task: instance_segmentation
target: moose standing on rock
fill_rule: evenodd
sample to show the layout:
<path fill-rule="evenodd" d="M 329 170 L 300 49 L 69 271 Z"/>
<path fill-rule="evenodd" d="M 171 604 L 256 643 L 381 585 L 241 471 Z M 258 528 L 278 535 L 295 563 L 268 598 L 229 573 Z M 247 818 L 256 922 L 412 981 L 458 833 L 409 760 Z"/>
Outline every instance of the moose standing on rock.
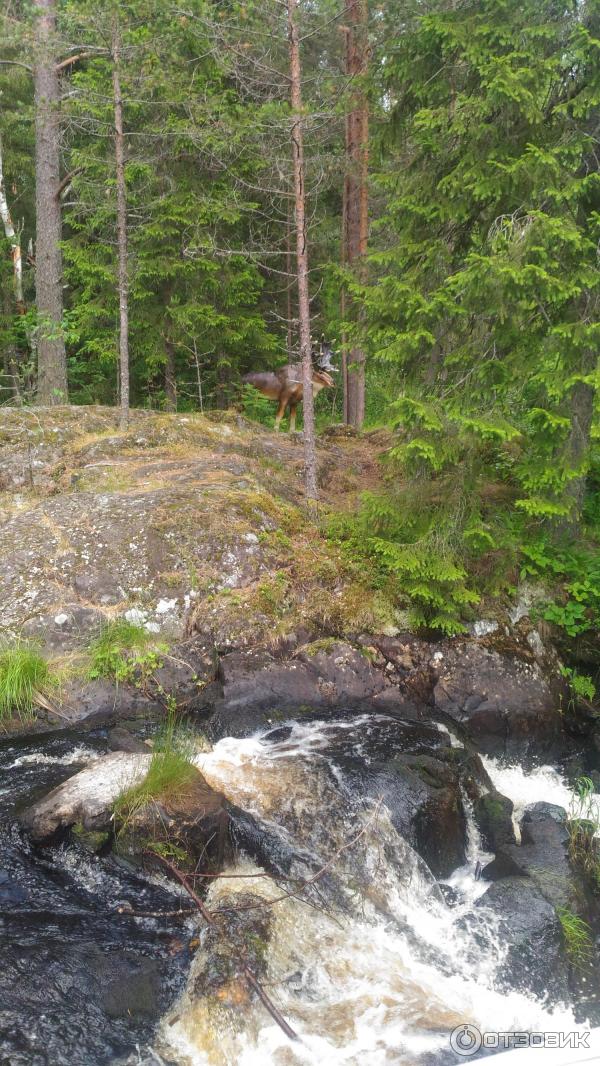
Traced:
<path fill-rule="evenodd" d="M 303 399 L 303 372 L 302 362 L 285 365 L 274 372 L 253 372 L 244 376 L 243 382 L 253 386 L 269 398 L 277 401 L 278 405 L 275 421 L 275 429 L 278 430 L 282 419 L 288 406 L 290 411 L 290 419 L 289 432 L 296 432 L 296 408 Z M 312 374 L 313 392 L 315 396 L 324 388 L 333 388 L 335 384 L 329 372 L 337 370 L 331 365 L 332 350 L 329 344 L 322 339 L 318 352 L 313 351 L 313 369 Z"/>

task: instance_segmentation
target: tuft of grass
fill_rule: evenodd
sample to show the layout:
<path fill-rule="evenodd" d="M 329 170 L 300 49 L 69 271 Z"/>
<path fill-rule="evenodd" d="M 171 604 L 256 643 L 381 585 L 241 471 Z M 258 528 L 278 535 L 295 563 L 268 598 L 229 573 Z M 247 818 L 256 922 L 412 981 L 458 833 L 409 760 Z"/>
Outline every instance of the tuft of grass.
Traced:
<path fill-rule="evenodd" d="M 13 646 L 0 649 L 0 720 L 17 717 L 24 721 L 31 720 L 34 716 L 34 706 L 43 699 L 46 692 L 52 687 L 54 680 L 48 663 L 37 647 L 33 644 L 17 641 Z"/>
<path fill-rule="evenodd" d="M 581 967 L 589 963 L 593 955 L 591 928 L 580 916 L 565 908 L 561 908 L 556 911 L 561 925 L 567 953 L 571 962 L 575 966 Z"/>
<path fill-rule="evenodd" d="M 193 732 L 177 723 L 174 714 L 170 713 L 164 728 L 155 738 L 152 755 L 146 777 L 141 782 L 127 789 L 117 797 L 113 809 L 115 819 L 125 827 L 145 807 L 153 801 L 168 801 L 175 802 L 185 796 L 197 776 L 197 770 L 192 761 L 196 748 L 195 738 Z"/>
<path fill-rule="evenodd" d="M 147 674 L 161 665 L 159 653 L 167 651 L 165 644 L 155 645 L 155 639 L 144 627 L 123 618 L 117 618 L 106 623 L 90 646 L 90 662 L 89 679 L 108 678 L 118 681 L 132 680 L 136 669 L 140 669 Z"/>
<path fill-rule="evenodd" d="M 593 780 L 583 775 L 575 782 L 573 799 L 568 812 L 569 854 L 572 863 L 580 868 L 588 877 L 595 892 L 600 892 L 600 849 L 598 838 L 600 831 L 600 804 Z"/>

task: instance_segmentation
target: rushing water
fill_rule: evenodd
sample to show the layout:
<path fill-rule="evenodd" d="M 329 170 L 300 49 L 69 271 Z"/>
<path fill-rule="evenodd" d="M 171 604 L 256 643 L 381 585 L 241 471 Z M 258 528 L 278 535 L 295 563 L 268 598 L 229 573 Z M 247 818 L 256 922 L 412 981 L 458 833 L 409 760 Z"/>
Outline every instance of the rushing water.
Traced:
<path fill-rule="evenodd" d="M 3 1066 L 94 1066 L 106 1063 L 141 1062 L 136 1048 L 149 1049 L 157 1020 L 177 994 L 189 964 L 186 925 L 183 919 L 136 918 L 119 912 L 119 906 L 143 912 L 174 911 L 182 905 L 181 895 L 170 885 L 153 883 L 110 857 L 100 859 L 77 846 L 65 843 L 41 850 L 31 847 L 14 824 L 17 810 L 44 794 L 106 749 L 103 737 L 65 733 L 0 743 L 0 1060 Z"/>
<path fill-rule="evenodd" d="M 266 979 L 279 1009 L 301 1037 L 293 1045 L 259 1005 L 248 1008 L 243 1016 L 194 996 L 194 973 L 173 1017 L 165 1023 L 163 1039 L 180 1061 L 198 1066 L 307 1066 L 321 1062 L 335 1066 L 411 1066 L 462 1061 L 449 1050 L 449 1032 L 461 1023 L 470 1022 L 483 1031 L 569 1030 L 578 1028 L 569 1007 L 549 1007 L 529 996 L 497 986 L 496 978 L 506 954 L 495 916 L 473 905 L 487 886 L 475 877 L 476 862 L 487 859 L 470 815 L 468 862 L 448 880 L 458 894 L 455 906 L 448 906 L 421 860 L 398 835 L 382 808 L 374 823 L 372 805 L 350 796 L 336 750 L 352 725 L 313 723 L 296 725 L 280 738 L 224 739 L 197 761 L 208 780 L 237 804 L 252 811 L 273 836 L 294 834 L 304 851 L 316 855 L 320 863 L 337 849 L 351 825 L 366 824 L 369 832 L 351 853 L 354 872 L 364 886 L 370 878 L 384 891 L 362 892 L 360 903 L 344 912 L 311 909 L 295 898 L 275 904 Z M 219 881 L 209 892 L 209 905 L 216 906 L 243 891 L 256 891 L 257 866 L 242 866 L 249 880 Z M 282 894 L 269 878 L 259 888 L 267 900 Z M 375 724 L 362 720 L 361 729 Z"/>
<path fill-rule="evenodd" d="M 207 905 L 217 911 L 252 897 L 270 916 L 262 979 L 272 1000 L 300 1037 L 291 1043 L 257 999 L 196 994 L 211 961 L 203 946 L 193 957 L 187 943 L 203 929 L 196 919 L 167 916 L 187 904 L 173 885 L 146 878 L 109 855 L 98 858 L 69 842 L 34 850 L 14 826 L 16 812 L 106 750 L 103 735 L 66 733 L 0 745 L 0 927 L 3 949 L 0 971 L 0 1062 L 5 1066 L 85 1066 L 159 1062 L 182 1066 L 445 1066 L 462 1061 L 450 1048 L 449 1033 L 466 1022 L 485 1032 L 578 1030 L 571 1007 L 550 1005 L 506 986 L 499 977 L 506 954 L 498 918 L 484 907 L 486 884 L 476 873 L 488 861 L 466 796 L 467 862 L 440 884 L 395 827 L 386 806 L 377 800 L 377 766 L 382 750 L 389 752 L 397 727 L 389 717 L 366 716 L 327 723 L 304 720 L 246 739 L 225 738 L 196 759 L 207 780 L 240 809 L 239 838 L 246 849 L 208 892 Z M 550 767 L 531 775 L 485 760 L 495 784 L 520 807 L 537 799 L 564 802 L 566 786 Z M 299 897 L 286 894 L 286 878 L 315 878 Z M 118 913 L 124 904 L 139 915 L 162 912 L 165 918 Z M 255 837 L 251 849 L 244 817 L 252 819 Z M 450 743 L 441 731 L 438 743 Z"/>

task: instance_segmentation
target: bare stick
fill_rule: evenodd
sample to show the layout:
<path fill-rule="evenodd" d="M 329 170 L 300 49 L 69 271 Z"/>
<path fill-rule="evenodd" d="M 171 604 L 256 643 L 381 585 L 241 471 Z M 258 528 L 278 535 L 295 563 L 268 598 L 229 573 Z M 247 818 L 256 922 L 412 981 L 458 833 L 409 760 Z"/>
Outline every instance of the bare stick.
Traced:
<path fill-rule="evenodd" d="M 256 993 L 267 1010 L 289 1039 L 297 1040 L 298 1036 L 287 1022 L 245 962 L 240 960 L 242 971 L 247 982 Z M 188 882 L 186 875 L 179 870 L 167 859 L 153 852 L 153 857 L 159 859 L 171 873 L 182 885 L 194 902 L 205 920 L 212 928 L 217 926 L 214 916 Z"/>

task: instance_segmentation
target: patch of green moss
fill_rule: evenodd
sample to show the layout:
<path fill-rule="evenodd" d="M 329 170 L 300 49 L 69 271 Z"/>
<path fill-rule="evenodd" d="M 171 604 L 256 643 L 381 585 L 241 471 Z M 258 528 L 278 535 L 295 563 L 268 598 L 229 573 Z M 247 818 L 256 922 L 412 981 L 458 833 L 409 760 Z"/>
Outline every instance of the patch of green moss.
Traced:
<path fill-rule="evenodd" d="M 307 656 L 311 658 L 322 652 L 326 654 L 330 653 L 339 642 L 338 637 L 327 637 L 312 642 L 304 647 L 304 651 Z"/>
<path fill-rule="evenodd" d="M 72 833 L 79 844 L 87 850 L 95 854 L 101 851 L 104 846 L 108 843 L 110 836 L 108 832 L 104 831 L 87 830 L 80 821 L 72 827 Z"/>

